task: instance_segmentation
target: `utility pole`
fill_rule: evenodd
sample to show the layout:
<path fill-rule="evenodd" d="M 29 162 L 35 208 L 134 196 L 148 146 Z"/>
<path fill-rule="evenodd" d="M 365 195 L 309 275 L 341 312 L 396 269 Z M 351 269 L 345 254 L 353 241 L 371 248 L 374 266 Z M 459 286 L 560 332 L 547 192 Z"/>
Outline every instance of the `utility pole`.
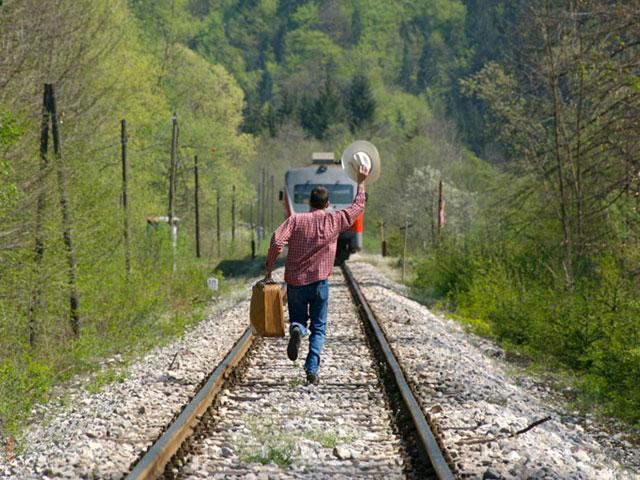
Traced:
<path fill-rule="evenodd" d="M 401 230 L 404 230 L 404 242 L 402 260 L 402 275 L 401 280 L 403 284 L 405 280 L 406 270 L 406 253 L 407 247 L 408 231 L 414 224 L 408 224 L 408 216 L 405 216 L 405 222 L 404 227 L 400 227 Z"/>
<path fill-rule="evenodd" d="M 194 177 L 195 185 L 194 192 L 195 214 L 195 226 L 196 248 L 196 257 L 201 259 L 200 242 L 200 228 L 199 205 L 199 182 L 198 161 L 198 157 L 196 154 L 194 157 Z"/>
<path fill-rule="evenodd" d="M 232 187 L 232 206 L 231 211 L 232 221 L 232 225 L 231 234 L 232 242 L 235 242 L 235 237 L 236 215 L 236 187 L 234 184 Z"/>
<path fill-rule="evenodd" d="M 258 241 L 262 240 L 262 236 L 260 232 L 262 224 L 263 212 L 264 204 L 263 200 L 264 194 L 264 172 L 261 168 L 260 174 L 259 187 L 258 186 L 257 215 L 256 222 L 258 229 Z"/>
<path fill-rule="evenodd" d="M 44 234 L 43 230 L 44 216 L 44 211 L 46 207 L 46 181 L 48 166 L 48 145 L 50 116 L 49 109 L 49 90 L 47 85 L 45 85 L 43 99 L 40 145 L 40 169 L 38 183 L 38 194 L 36 216 L 35 236 L 34 259 L 34 273 L 35 285 L 32 295 L 29 314 L 29 345 L 34 348 L 37 334 L 37 325 L 38 321 L 37 316 L 42 307 L 42 278 L 41 265 L 44 254 Z"/>
<path fill-rule="evenodd" d="M 251 239 L 251 258 L 255 260 L 256 253 L 255 232 L 255 226 L 253 222 L 253 202 L 250 207 L 250 217 Z"/>
<path fill-rule="evenodd" d="M 217 189 L 216 196 L 216 226 L 217 248 L 217 255 L 219 259 L 221 255 L 221 242 L 220 219 L 220 193 Z"/>
<path fill-rule="evenodd" d="M 54 88 L 52 84 L 46 84 L 45 89 L 49 88 L 49 105 L 48 107 L 51 118 L 52 131 L 54 147 L 54 152 L 56 161 L 60 207 L 62 212 L 63 237 L 69 270 L 69 291 L 71 326 L 75 337 L 79 338 L 80 327 L 79 304 L 79 296 L 77 290 L 77 263 L 76 256 L 71 229 L 71 219 L 69 201 L 67 196 L 66 177 L 61 150 L 61 144 L 56 102 Z"/>
<path fill-rule="evenodd" d="M 274 176 L 270 174 L 270 199 L 269 203 L 270 213 L 270 222 L 269 220 L 270 228 L 270 232 L 275 229 L 274 218 L 274 209 L 275 193 Z"/>
<path fill-rule="evenodd" d="M 380 219 L 381 237 L 381 251 L 382 257 L 386 257 L 387 255 L 387 246 L 385 238 L 384 229 L 384 219 Z"/>
<path fill-rule="evenodd" d="M 445 201 L 443 195 L 443 181 L 441 178 L 439 182 L 438 199 L 438 212 L 437 233 L 438 243 L 440 243 L 441 231 L 445 221 Z"/>
<path fill-rule="evenodd" d="M 123 231 L 125 251 L 125 263 L 127 278 L 128 279 L 131 273 L 131 260 L 130 241 L 128 203 L 128 175 L 127 148 L 128 136 L 126 126 L 126 119 L 121 119 L 121 147 L 122 169 L 122 199 L 124 222 L 124 231 Z"/>
<path fill-rule="evenodd" d="M 175 212 L 175 181 L 177 165 L 177 149 L 178 127 L 177 115 L 174 111 L 172 118 L 172 132 L 170 168 L 169 189 L 169 205 L 168 212 L 169 224 L 172 226 Z"/>
<path fill-rule="evenodd" d="M 177 271 L 176 270 L 177 227 L 175 224 L 175 205 L 176 183 L 177 160 L 178 138 L 178 128 L 177 113 L 174 112 L 172 119 L 172 131 L 171 154 L 169 197 L 169 204 L 168 221 L 171 234 L 171 238 L 173 255 L 173 271 Z"/>
<path fill-rule="evenodd" d="M 267 182 L 267 177 L 266 168 L 263 168 L 262 173 L 262 198 L 261 219 L 260 223 L 261 227 L 261 233 L 262 237 L 261 240 L 264 240 L 266 237 L 266 230 L 265 232 L 267 217 L 267 187 L 268 189 Z"/>

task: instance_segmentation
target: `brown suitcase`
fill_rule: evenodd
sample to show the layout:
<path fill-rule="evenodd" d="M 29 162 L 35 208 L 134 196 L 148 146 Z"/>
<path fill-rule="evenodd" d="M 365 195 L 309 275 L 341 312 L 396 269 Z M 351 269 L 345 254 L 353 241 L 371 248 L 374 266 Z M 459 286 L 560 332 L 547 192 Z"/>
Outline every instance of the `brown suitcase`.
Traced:
<path fill-rule="evenodd" d="M 284 326 L 283 292 L 277 283 L 267 283 L 260 281 L 253 286 L 250 308 L 250 321 L 254 334 L 265 337 L 284 337 Z"/>

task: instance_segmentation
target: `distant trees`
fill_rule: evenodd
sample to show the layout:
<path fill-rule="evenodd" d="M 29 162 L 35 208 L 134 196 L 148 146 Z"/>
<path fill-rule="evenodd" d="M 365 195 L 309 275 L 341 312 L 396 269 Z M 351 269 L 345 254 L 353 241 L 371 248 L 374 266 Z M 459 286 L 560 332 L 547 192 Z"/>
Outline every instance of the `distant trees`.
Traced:
<path fill-rule="evenodd" d="M 362 35 L 363 31 L 362 15 L 359 8 L 355 6 L 351 19 L 351 42 L 354 46 L 358 44 Z"/>
<path fill-rule="evenodd" d="M 640 16 L 640 11 L 629 6 L 606 7 L 594 2 L 571 2 L 561 6 L 542 1 L 529 5 L 526 13 L 527 25 L 521 25 L 513 63 L 487 63 L 482 71 L 462 83 L 466 91 L 487 103 L 494 115 L 495 132 L 512 154 L 521 161 L 517 164 L 537 179 L 528 189 L 541 189 L 548 194 L 547 201 L 553 206 L 562 236 L 564 274 L 569 284 L 589 266 L 583 259 L 601 251 L 602 239 L 607 227 L 608 210 L 615 204 L 634 203 L 640 187 L 637 177 L 640 155 L 636 136 L 627 136 L 633 129 L 633 119 L 640 115 L 640 92 L 634 82 L 637 77 L 634 67 L 640 59 L 640 49 L 631 41 L 638 33 L 628 20 Z M 614 39 L 609 32 L 618 32 Z"/>
<path fill-rule="evenodd" d="M 270 75 L 265 73 L 258 87 L 258 99 L 250 99 L 244 111 L 244 131 L 256 134 L 267 132 L 274 137 L 280 125 L 288 119 L 296 119 L 304 130 L 318 139 L 325 139 L 331 125 L 346 123 L 353 133 L 375 119 L 376 103 L 368 78 L 362 74 L 355 75 L 347 86 L 340 89 L 330 75 L 316 94 L 306 93 L 299 97 L 285 89 L 277 99 L 268 94 L 272 84 Z"/>
<path fill-rule="evenodd" d="M 329 127 L 333 123 L 340 123 L 344 117 L 344 112 L 342 108 L 342 99 L 340 94 L 335 87 L 335 83 L 331 79 L 327 79 L 324 87 L 315 98 L 303 96 L 300 109 L 300 123 L 303 128 L 314 135 L 318 139 L 323 139 L 325 136 Z"/>
<path fill-rule="evenodd" d="M 373 121 L 376 108 L 376 104 L 368 78 L 365 75 L 359 74 L 354 76 L 347 90 L 345 102 L 348 112 L 350 128 L 353 133 L 367 122 Z"/>

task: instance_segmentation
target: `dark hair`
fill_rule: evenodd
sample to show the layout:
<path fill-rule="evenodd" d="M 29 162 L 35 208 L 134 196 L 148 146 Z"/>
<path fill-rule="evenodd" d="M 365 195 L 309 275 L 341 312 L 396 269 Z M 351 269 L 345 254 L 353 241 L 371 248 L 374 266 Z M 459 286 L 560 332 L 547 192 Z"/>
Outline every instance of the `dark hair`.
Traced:
<path fill-rule="evenodd" d="M 328 203 L 329 197 L 328 192 L 326 188 L 322 186 L 312 189 L 309 200 L 309 205 L 314 209 L 322 209 L 326 207 Z"/>

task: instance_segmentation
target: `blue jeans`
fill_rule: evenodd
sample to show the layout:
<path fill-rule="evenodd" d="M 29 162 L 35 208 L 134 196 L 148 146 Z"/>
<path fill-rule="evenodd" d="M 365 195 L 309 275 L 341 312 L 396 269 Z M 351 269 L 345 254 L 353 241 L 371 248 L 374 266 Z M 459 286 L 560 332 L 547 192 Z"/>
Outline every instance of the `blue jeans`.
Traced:
<path fill-rule="evenodd" d="M 328 280 L 323 280 L 302 286 L 287 285 L 287 295 L 290 323 L 290 333 L 293 328 L 299 328 L 304 337 L 307 333 L 307 327 L 310 320 L 310 330 L 309 349 L 304 368 L 309 373 L 317 373 L 320 365 L 320 355 L 324 344 L 328 307 Z"/>

